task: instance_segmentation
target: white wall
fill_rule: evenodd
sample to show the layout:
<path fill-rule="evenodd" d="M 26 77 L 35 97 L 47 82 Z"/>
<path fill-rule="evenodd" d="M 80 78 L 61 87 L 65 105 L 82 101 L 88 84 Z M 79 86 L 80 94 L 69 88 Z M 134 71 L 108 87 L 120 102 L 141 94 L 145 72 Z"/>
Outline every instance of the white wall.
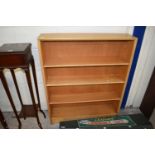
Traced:
<path fill-rule="evenodd" d="M 146 90 L 152 73 L 155 65 L 155 27 L 147 27 L 145 33 L 142 46 L 141 49 L 134 76 L 133 80 L 129 94 L 129 96 L 127 102 L 127 106 L 133 105 L 133 107 L 139 107 L 141 103 Z"/>
<path fill-rule="evenodd" d="M 83 32 L 110 33 L 127 33 L 132 34 L 133 30 L 133 27 L 120 27 L 122 26 L 114 27 L 105 27 L 99 26 L 101 27 L 0 27 L 0 46 L 4 43 L 14 43 L 31 42 L 32 44 L 32 52 L 35 59 L 36 66 L 37 70 L 38 83 L 39 87 L 39 91 L 41 100 L 41 104 L 43 108 L 43 109 L 47 109 L 47 106 L 44 91 L 42 77 L 39 59 L 37 44 L 37 37 L 38 37 L 40 33 L 61 32 Z M 21 89 L 22 98 L 24 102 L 24 104 L 31 104 L 31 101 L 24 73 L 22 71 L 18 70 L 16 73 L 18 80 L 19 86 Z M 3 89 L 1 82 L 0 83 L 0 106 L 3 111 L 8 111 L 12 110 L 9 104 L 9 102 Z M 6 71 L 6 75 L 9 86 L 10 89 L 17 109 L 20 109 L 20 105 L 19 102 L 14 85 L 11 78 L 9 71 Z"/>

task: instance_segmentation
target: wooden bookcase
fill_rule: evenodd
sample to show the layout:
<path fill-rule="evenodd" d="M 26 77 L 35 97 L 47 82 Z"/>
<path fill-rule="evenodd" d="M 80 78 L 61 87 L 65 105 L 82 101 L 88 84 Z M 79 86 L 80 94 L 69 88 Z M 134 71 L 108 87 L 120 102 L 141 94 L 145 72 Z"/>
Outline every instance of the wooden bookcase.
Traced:
<path fill-rule="evenodd" d="M 48 104 L 49 114 L 51 122 L 54 123 L 66 120 L 70 120 L 83 118 L 87 118 L 99 116 L 105 116 L 114 115 L 118 113 L 119 111 L 128 77 L 137 40 L 136 38 L 127 34 L 97 34 L 66 33 L 52 33 L 50 34 L 41 34 L 38 39 L 39 45 L 40 57 L 44 82 Z"/>

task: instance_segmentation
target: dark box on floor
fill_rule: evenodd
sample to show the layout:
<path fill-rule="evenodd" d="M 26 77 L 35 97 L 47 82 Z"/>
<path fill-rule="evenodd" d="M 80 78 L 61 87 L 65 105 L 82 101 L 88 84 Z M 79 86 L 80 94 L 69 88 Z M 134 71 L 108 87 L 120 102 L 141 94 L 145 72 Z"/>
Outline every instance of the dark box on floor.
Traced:
<path fill-rule="evenodd" d="M 124 115 L 120 116 L 108 117 L 102 118 L 104 117 L 94 118 L 80 120 L 76 120 L 70 121 L 60 122 L 60 129 L 74 129 L 78 128 L 83 129 L 151 129 L 153 128 L 150 122 L 147 120 L 143 114 L 135 114 L 131 115 Z"/>

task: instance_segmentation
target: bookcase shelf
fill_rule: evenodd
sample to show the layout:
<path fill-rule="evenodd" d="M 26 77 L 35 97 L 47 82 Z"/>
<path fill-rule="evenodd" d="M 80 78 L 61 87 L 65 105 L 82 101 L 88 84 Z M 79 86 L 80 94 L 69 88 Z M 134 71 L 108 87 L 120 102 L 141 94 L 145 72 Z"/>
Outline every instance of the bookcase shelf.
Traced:
<path fill-rule="evenodd" d="M 113 66 L 103 67 L 99 66 L 101 67 L 72 67 L 66 68 L 68 67 L 58 68 L 49 68 L 45 69 L 46 81 L 46 86 L 56 86 L 75 85 L 84 85 L 99 84 L 124 83 L 125 83 L 125 75 L 127 72 L 127 66 L 116 66 L 118 67 Z"/>
<path fill-rule="evenodd" d="M 71 79 L 66 79 L 62 80 L 60 79 L 52 80 L 54 79 L 49 79 L 49 82 L 48 80 L 46 86 L 50 87 L 51 86 L 63 86 L 78 85 L 88 85 L 103 84 L 113 84 L 120 83 L 124 83 L 126 82 L 117 78 L 114 78 L 109 80 L 107 79 L 108 80 L 98 78 L 94 79 L 89 79 L 89 76 L 88 78 L 86 77 L 88 79 L 73 79 L 75 78 Z"/>
<path fill-rule="evenodd" d="M 49 110 L 49 114 L 51 122 L 53 123 L 61 121 L 92 117 L 101 116 L 115 115 L 119 110 L 120 105 L 122 100 L 128 77 L 137 40 L 136 38 L 127 34 L 84 34 L 76 33 L 72 34 L 68 33 L 64 34 L 41 34 L 39 37 L 40 58 L 42 67 L 43 78 L 45 87 Z"/>
<path fill-rule="evenodd" d="M 100 63 L 96 64 L 98 63 L 95 64 L 91 63 L 93 64 L 87 64 L 89 63 L 85 64 L 84 63 L 82 64 L 83 63 L 79 64 L 81 63 L 77 64 L 74 63 L 70 64 L 51 64 L 53 65 L 49 64 L 51 65 L 47 64 L 43 65 L 44 68 L 56 68 L 71 67 L 91 67 L 95 66 L 93 67 L 107 66 L 122 66 L 120 65 L 125 66 L 127 66 L 131 63 L 119 62 L 112 62 L 114 63 L 110 62 L 112 63 Z"/>

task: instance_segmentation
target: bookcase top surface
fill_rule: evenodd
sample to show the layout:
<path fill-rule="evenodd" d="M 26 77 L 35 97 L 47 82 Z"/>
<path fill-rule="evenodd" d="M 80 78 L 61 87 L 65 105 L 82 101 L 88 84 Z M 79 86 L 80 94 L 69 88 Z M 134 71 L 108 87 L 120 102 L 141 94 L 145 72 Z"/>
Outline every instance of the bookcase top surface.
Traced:
<path fill-rule="evenodd" d="M 99 40 L 134 40 L 137 38 L 133 36 L 128 34 L 114 33 L 45 33 L 43 34 L 39 34 L 41 35 L 37 38 L 41 41 L 67 41 L 71 40 L 74 41 L 72 40 L 78 41 L 83 40 L 87 41 L 88 39 L 88 41 Z"/>

